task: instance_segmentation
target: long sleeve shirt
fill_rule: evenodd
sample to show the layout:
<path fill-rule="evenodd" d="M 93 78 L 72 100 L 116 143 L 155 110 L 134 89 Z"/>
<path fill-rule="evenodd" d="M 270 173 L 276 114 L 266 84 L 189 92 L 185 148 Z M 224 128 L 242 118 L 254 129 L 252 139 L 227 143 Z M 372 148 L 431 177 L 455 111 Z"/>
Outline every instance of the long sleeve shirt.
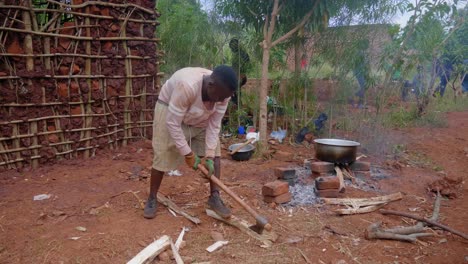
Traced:
<path fill-rule="evenodd" d="M 202 102 L 202 87 L 204 75 L 211 75 L 212 71 L 202 68 L 183 68 L 172 75 L 163 86 L 159 95 L 158 99 L 168 104 L 168 108 L 166 120 L 166 124 L 170 134 L 174 141 L 181 155 L 186 155 L 190 153 L 191 149 L 187 142 L 182 129 L 181 124 L 202 128 L 206 128 L 205 143 L 206 141 L 205 156 L 210 157 L 214 157 L 219 134 L 221 127 L 221 122 L 226 110 L 230 98 L 225 99 L 222 103 Z"/>

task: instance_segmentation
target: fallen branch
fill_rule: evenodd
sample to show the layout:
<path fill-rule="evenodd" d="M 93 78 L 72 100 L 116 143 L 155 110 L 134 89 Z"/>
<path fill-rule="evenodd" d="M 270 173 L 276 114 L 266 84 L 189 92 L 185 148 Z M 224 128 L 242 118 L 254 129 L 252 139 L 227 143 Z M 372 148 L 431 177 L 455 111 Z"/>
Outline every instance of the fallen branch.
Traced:
<path fill-rule="evenodd" d="M 425 230 L 425 226 L 427 226 L 427 223 L 423 222 L 418 222 L 418 223 L 412 226 L 404 227 L 398 227 L 384 230 L 387 232 L 402 234 L 406 234 L 419 233 L 424 231 Z M 434 203 L 433 213 L 430 219 L 430 220 L 435 221 L 439 218 L 440 206 L 441 197 L 439 193 L 438 194 Z"/>
<path fill-rule="evenodd" d="M 451 228 L 447 226 L 434 221 L 433 220 L 414 215 L 404 212 L 400 212 L 398 211 L 381 209 L 380 212 L 385 215 L 396 215 L 405 217 L 417 220 L 428 224 L 434 226 L 436 226 L 454 234 L 455 234 L 467 240 L 468 240 L 468 235 L 465 234 L 461 232 Z"/>
<path fill-rule="evenodd" d="M 236 227 L 243 232 L 252 237 L 262 242 L 265 247 L 271 247 L 274 241 L 276 241 L 278 237 L 277 234 L 271 231 L 263 230 L 262 234 L 257 233 L 250 228 L 251 225 L 248 222 L 233 215 L 229 219 L 225 219 L 220 216 L 213 211 L 206 208 L 207 215 L 218 220 L 230 225 Z"/>
<path fill-rule="evenodd" d="M 370 225 L 367 229 L 365 233 L 365 237 L 368 239 L 386 239 L 403 241 L 410 242 L 416 242 L 417 238 L 420 237 L 432 236 L 434 234 L 430 233 L 418 233 L 403 235 L 405 234 L 399 234 L 388 232 L 384 230 L 380 230 L 381 223 L 377 222 Z"/>
<path fill-rule="evenodd" d="M 160 238 L 149 245 L 141 251 L 126 264 L 135 264 L 152 263 L 150 262 L 154 260 L 154 258 L 164 251 L 172 244 L 170 236 L 165 235 Z"/>
<path fill-rule="evenodd" d="M 168 207 L 179 214 L 183 216 L 192 222 L 196 224 L 200 224 L 201 222 L 201 220 L 200 219 L 189 214 L 182 209 L 173 202 L 170 199 L 159 193 L 157 195 L 157 200 L 161 203 Z"/>
<path fill-rule="evenodd" d="M 311 264 L 313 263 L 310 261 L 310 260 L 301 249 L 297 248 L 300 253 L 306 262 L 306 263 Z"/>

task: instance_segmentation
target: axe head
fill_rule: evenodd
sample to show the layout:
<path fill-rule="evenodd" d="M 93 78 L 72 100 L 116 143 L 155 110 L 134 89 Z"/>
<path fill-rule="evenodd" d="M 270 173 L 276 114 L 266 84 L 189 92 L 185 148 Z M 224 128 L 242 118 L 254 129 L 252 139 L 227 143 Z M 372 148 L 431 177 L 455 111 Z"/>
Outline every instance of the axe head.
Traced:
<path fill-rule="evenodd" d="M 262 234 L 264 230 L 270 231 L 272 230 L 272 226 L 268 223 L 267 219 L 261 216 L 258 216 L 256 219 L 256 224 L 249 227 L 251 230 L 259 234 Z"/>

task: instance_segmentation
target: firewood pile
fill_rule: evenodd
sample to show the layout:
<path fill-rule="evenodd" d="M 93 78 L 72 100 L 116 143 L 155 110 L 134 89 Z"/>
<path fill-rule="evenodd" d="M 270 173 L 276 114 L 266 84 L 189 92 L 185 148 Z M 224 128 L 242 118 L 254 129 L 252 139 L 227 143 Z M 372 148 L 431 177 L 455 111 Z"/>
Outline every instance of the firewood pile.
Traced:
<path fill-rule="evenodd" d="M 155 8 L 155 1 L 147 0 L 111 1 L 61 0 L 45 0 L 41 1 L 25 0 L 17 1 L 3 0 L 0 7 L 0 169 L 13 169 L 28 166 L 36 167 L 42 163 L 49 163 L 59 159 L 69 159 L 77 157 L 90 157 L 103 148 L 114 148 L 140 138 L 151 138 L 152 113 L 159 87 L 161 53 L 157 48 L 159 41 L 155 36 L 158 14 Z"/>

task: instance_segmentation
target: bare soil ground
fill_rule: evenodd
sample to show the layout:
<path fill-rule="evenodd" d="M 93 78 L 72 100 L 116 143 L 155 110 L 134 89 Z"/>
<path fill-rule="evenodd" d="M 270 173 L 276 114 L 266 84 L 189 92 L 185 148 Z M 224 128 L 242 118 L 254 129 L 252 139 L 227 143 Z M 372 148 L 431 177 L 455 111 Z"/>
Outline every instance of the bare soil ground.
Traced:
<path fill-rule="evenodd" d="M 267 182 L 274 180 L 273 169 L 278 166 L 294 166 L 302 164 L 303 159 L 314 157 L 314 148 L 284 144 L 279 146 L 281 151 L 293 153 L 293 161 L 281 161 L 275 156 L 269 160 L 255 158 L 247 162 L 234 162 L 226 154 L 222 161 L 222 179 L 247 201 L 270 219 L 280 238 L 270 249 L 261 248 L 259 242 L 242 233 L 207 216 L 204 211 L 208 193 L 208 184 L 199 175 L 181 166 L 182 177 L 166 176 L 160 190 L 179 205 L 199 217 L 203 223 L 197 226 L 180 216 L 174 217 L 163 205 L 159 206 L 157 217 L 152 220 L 143 219 L 136 197 L 125 191 L 137 191 L 140 199 L 146 200 L 149 182 L 142 177 L 148 176 L 152 156 L 151 143 L 146 140 L 115 151 L 109 150 L 89 160 L 68 160 L 32 171 L 17 172 L 9 171 L 0 174 L 0 263 L 125 263 L 149 243 L 163 235 L 169 235 L 175 240 L 183 227 L 191 228 L 185 237 L 186 245 L 180 252 L 187 263 L 209 261 L 213 263 L 306 263 L 302 253 L 313 263 L 468 263 L 468 242 L 459 237 L 436 229 L 436 237 L 422 238 L 421 242 L 412 244 L 398 241 L 368 240 L 364 239 L 364 231 L 371 223 L 382 221 L 384 226 L 411 225 L 414 221 L 394 216 L 384 216 L 377 212 L 341 217 L 332 212 L 335 207 L 322 205 L 289 207 L 285 206 L 271 207 L 262 201 L 261 186 Z M 440 222 L 468 234 L 468 204 L 466 198 L 468 194 L 468 112 L 447 113 L 448 128 L 417 128 L 390 131 L 395 137 L 403 138 L 392 155 L 382 156 L 369 154 L 367 160 L 372 162 L 374 169 L 386 170 L 388 176 L 369 179 L 378 189 L 372 192 L 348 188 L 344 197 L 369 197 L 401 191 L 405 195 L 402 200 L 389 204 L 384 208 L 403 211 L 427 217 L 431 216 L 434 196 L 430 189 L 441 188 L 446 198 L 442 200 Z M 214 253 L 208 253 L 205 249 L 214 242 L 211 231 L 221 232 L 230 243 Z M 247 220 L 253 221 L 233 200 L 223 195 L 235 214 Z M 51 198 L 40 201 L 32 201 L 37 194 L 52 194 Z M 86 232 L 76 230 L 78 226 L 86 227 Z M 173 262 L 154 260 L 163 263 Z"/>

